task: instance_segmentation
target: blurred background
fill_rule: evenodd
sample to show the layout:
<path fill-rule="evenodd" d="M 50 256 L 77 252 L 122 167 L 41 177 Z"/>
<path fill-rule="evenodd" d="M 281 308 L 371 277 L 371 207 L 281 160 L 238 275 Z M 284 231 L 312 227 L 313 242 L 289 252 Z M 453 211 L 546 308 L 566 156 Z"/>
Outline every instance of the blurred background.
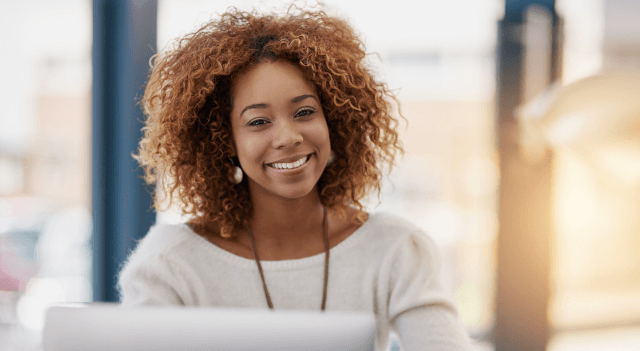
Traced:
<path fill-rule="evenodd" d="M 640 4 L 635 0 L 501 0 L 349 1 L 324 0 L 329 11 L 347 19 L 363 37 L 375 73 L 396 92 L 408 124 L 399 125 L 407 153 L 384 186 L 380 205 L 374 196 L 368 204 L 369 211 L 391 211 L 418 223 L 436 241 L 442 253 L 447 286 L 457 302 L 463 322 L 476 342 L 476 350 L 640 350 L 640 163 Z M 153 222 L 177 222 L 184 220 L 174 211 L 150 213 L 148 193 L 130 156 L 139 137 L 142 117 L 136 104 L 147 74 L 149 57 L 232 5 L 242 8 L 284 9 L 286 2 L 165 0 L 151 1 L 27 0 L 18 2 L 0 0 L 0 114 L 0 350 L 40 350 L 44 311 L 48 305 L 63 302 L 116 301 L 113 280 L 122 261 Z M 117 15 L 132 20 L 117 22 Z"/>

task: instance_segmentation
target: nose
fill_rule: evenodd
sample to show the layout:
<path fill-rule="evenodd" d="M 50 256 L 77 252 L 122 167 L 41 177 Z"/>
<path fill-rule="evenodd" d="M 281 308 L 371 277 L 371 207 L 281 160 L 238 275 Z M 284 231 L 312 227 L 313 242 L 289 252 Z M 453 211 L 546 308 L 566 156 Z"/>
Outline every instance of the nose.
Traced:
<path fill-rule="evenodd" d="M 277 123 L 274 133 L 272 143 L 273 148 L 278 149 L 286 148 L 290 148 L 302 143 L 303 137 L 299 129 L 294 120 L 281 120 L 280 123 Z"/>

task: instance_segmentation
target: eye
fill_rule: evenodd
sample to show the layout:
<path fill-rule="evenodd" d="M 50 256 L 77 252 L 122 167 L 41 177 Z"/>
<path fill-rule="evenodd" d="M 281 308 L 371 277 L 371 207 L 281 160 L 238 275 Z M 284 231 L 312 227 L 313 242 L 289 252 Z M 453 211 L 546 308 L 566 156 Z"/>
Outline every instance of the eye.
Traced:
<path fill-rule="evenodd" d="M 315 110 L 311 108 L 303 108 L 296 113 L 296 117 L 306 117 L 310 116 L 315 113 Z"/>
<path fill-rule="evenodd" d="M 268 123 L 268 120 L 262 119 L 256 119 L 251 121 L 247 124 L 250 126 L 262 126 Z"/>

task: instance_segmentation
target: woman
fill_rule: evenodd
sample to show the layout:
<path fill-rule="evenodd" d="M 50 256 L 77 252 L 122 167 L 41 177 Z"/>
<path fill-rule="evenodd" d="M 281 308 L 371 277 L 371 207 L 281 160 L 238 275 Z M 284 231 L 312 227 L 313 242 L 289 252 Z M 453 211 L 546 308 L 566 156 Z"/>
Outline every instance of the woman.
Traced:
<path fill-rule="evenodd" d="M 179 41 L 175 47 L 154 61 L 152 73 L 142 101 L 147 119 L 137 159 L 145 171 L 148 183 L 158 183 L 171 204 L 176 201 L 191 219 L 187 225 L 155 225 L 137 247 L 120 274 L 120 288 L 123 305 L 158 304 L 266 308 L 366 311 L 375 313 L 378 330 L 377 346 L 387 345 L 389 330 L 396 330 L 406 350 L 432 349 L 460 350 L 470 348 L 452 302 L 444 295 L 439 276 L 437 250 L 423 231 L 400 218 L 385 213 L 366 214 L 361 202 L 368 193 L 380 189 L 383 169 L 392 167 L 396 155 L 403 152 L 396 130 L 397 121 L 391 116 L 393 95 L 374 78 L 366 64 L 364 46 L 346 22 L 319 11 L 289 11 L 284 17 L 231 10 Z M 156 198 L 156 206 L 167 201 Z"/>

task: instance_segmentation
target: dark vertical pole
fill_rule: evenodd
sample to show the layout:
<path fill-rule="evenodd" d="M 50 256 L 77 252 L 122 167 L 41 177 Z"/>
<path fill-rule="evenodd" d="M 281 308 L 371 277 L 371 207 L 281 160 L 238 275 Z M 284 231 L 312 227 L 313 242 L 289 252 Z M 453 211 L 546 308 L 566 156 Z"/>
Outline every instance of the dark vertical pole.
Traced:
<path fill-rule="evenodd" d="M 549 324 L 547 314 L 550 291 L 551 248 L 552 226 L 551 214 L 552 154 L 550 149 L 535 162 L 528 161 L 521 150 L 518 121 L 514 115 L 515 109 L 523 102 L 523 65 L 524 55 L 523 30 L 524 14 L 530 5 L 537 5 L 547 9 L 556 23 L 555 5 L 554 0 L 506 0 L 505 16 L 499 27 L 497 127 L 498 143 L 500 157 L 501 179 L 499 199 L 499 215 L 500 227 L 497 240 L 497 281 L 495 342 L 497 351 L 509 350 L 536 351 L 545 350 L 549 335 Z M 553 80 L 557 77 L 558 61 L 552 62 L 550 76 Z M 557 45 L 552 45 L 551 60 L 557 59 Z M 557 31 L 554 24 L 553 35 L 557 37 Z"/>
<path fill-rule="evenodd" d="M 151 196 L 140 178 L 142 174 L 131 154 L 136 150 L 141 134 L 143 116 L 137 103 L 142 93 L 149 70 L 149 59 L 155 53 L 156 43 L 157 0 L 93 0 L 93 51 L 92 130 L 93 144 L 92 148 L 93 194 L 93 301 L 118 302 L 118 295 L 115 287 L 118 270 L 136 243 L 148 230 L 155 220 L 155 214 L 151 209 Z"/>

